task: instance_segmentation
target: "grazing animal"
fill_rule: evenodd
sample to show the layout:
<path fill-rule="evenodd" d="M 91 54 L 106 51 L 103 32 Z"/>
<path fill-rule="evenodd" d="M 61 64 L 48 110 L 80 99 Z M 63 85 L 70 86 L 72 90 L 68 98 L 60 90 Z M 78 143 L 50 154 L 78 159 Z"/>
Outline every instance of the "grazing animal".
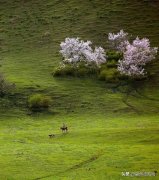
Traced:
<path fill-rule="evenodd" d="M 63 131 L 61 132 L 67 132 L 68 130 L 68 128 L 64 123 L 63 126 L 59 128 Z"/>
<path fill-rule="evenodd" d="M 67 132 L 68 130 L 68 128 L 66 127 L 61 127 L 60 130 L 61 128 L 62 132 Z"/>
<path fill-rule="evenodd" d="M 56 136 L 54 134 L 50 134 L 49 137 L 52 138 Z"/>

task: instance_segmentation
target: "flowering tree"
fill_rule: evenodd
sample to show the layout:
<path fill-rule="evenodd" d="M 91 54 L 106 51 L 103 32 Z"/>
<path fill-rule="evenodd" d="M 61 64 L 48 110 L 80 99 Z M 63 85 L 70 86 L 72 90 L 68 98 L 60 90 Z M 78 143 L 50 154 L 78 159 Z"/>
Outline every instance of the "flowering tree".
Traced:
<path fill-rule="evenodd" d="M 141 76 L 145 75 L 145 70 L 143 66 L 144 66 L 149 62 L 153 60 L 157 54 L 157 49 L 156 47 L 152 48 L 150 47 L 150 43 L 149 39 L 146 38 L 140 39 L 138 37 L 131 43 L 133 44 L 128 43 L 126 47 L 125 51 L 123 51 L 123 59 L 121 60 L 119 60 L 118 69 L 122 75 L 123 74 L 130 76 Z"/>
<path fill-rule="evenodd" d="M 80 38 L 67 38 L 66 37 L 65 42 L 61 42 L 60 47 L 61 45 L 61 49 L 60 52 L 63 56 L 64 58 L 64 62 L 73 63 L 77 64 L 75 63 L 82 61 L 86 62 L 87 64 L 93 62 L 95 62 L 98 66 L 102 63 L 106 62 L 106 57 L 104 49 L 101 47 L 96 47 L 94 51 L 93 50 L 91 46 L 92 42 L 90 41 L 83 42 L 85 41 L 78 39 Z"/>
<path fill-rule="evenodd" d="M 129 42 L 128 41 L 128 33 L 127 33 L 122 30 L 119 30 L 121 31 L 116 34 L 112 33 L 109 33 L 108 35 L 108 39 L 111 44 L 115 50 L 122 51 L 120 52 L 124 51 Z"/>
<path fill-rule="evenodd" d="M 157 49 L 156 47 L 152 48 L 150 47 L 150 43 L 149 39 L 146 38 L 140 39 L 137 37 L 132 43 L 132 45 L 128 40 L 128 33 L 127 33 L 122 30 L 116 34 L 112 33 L 109 33 L 108 38 L 109 41 L 111 42 L 115 49 L 123 53 L 123 59 L 118 61 L 120 62 L 118 64 L 118 69 L 121 74 L 124 74 L 130 76 L 141 76 L 145 75 L 145 71 L 144 67 L 146 64 L 154 59 L 157 53 Z"/>

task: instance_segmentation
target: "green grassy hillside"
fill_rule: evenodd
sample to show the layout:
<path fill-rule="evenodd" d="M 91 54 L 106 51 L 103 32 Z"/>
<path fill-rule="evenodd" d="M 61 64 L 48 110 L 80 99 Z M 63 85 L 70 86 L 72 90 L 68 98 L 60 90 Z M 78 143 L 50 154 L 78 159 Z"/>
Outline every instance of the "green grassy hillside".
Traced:
<path fill-rule="evenodd" d="M 12 94 L 0 99 L 0 179 L 13 179 L 17 180 L 28 179 L 75 179 L 79 180 L 88 179 L 104 179 L 123 179 L 121 172 L 129 171 L 132 172 L 147 171 L 145 172 L 159 171 L 159 159 L 158 155 L 159 147 L 158 125 L 159 117 L 159 61 L 153 62 L 148 69 L 153 73 L 152 77 L 144 81 L 135 82 L 131 85 L 127 83 L 115 84 L 109 84 L 98 80 L 94 78 L 75 78 L 71 77 L 59 78 L 54 78 L 51 73 L 61 60 L 59 52 L 59 44 L 66 37 L 80 37 L 86 40 L 90 40 L 96 45 L 101 45 L 106 48 L 107 46 L 107 34 L 110 32 L 116 32 L 123 29 L 134 36 L 149 37 L 152 46 L 159 46 L 159 2 L 146 0 L 137 1 L 107 0 L 89 0 L 83 1 L 67 0 L 63 1 L 57 0 L 39 0 L 35 1 L 31 0 L 1 0 L 1 28 L 0 26 L 1 64 L 0 70 L 5 75 L 6 79 L 16 84 L 16 88 Z M 30 114 L 27 107 L 27 98 L 34 93 L 42 93 L 50 96 L 53 100 L 49 112 Z M 69 128 L 69 134 L 62 134 L 59 129 L 64 121 Z M 49 139 L 47 135 L 54 132 L 55 138 Z"/>

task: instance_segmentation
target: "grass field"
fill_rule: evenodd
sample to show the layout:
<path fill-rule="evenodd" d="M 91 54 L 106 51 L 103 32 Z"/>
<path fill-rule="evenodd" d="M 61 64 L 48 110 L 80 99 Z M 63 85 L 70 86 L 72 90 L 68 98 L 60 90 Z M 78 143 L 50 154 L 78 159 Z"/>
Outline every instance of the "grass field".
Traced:
<path fill-rule="evenodd" d="M 112 117 L 100 115 L 96 115 L 92 116 L 88 114 L 81 116 L 71 115 L 63 117 L 55 116 L 44 116 L 9 118 L 6 120 L 1 120 L 1 139 L 0 143 L 1 147 L 0 151 L 1 167 L 0 176 L 1 174 L 1 179 L 83 179 L 122 179 L 121 172 L 129 171 L 130 172 L 143 171 L 147 172 L 157 170 L 159 169 L 158 158 L 158 153 L 159 149 L 158 142 L 158 120 L 159 116 L 145 116 L 117 117 Z M 70 132 L 67 134 L 62 134 L 58 128 L 64 119 L 69 125 Z M 48 138 L 48 133 L 55 133 L 55 137 L 51 139 Z"/>
<path fill-rule="evenodd" d="M 89 78 L 75 78 L 71 77 L 55 78 L 51 74 L 61 60 L 59 52 L 59 44 L 66 37 L 79 37 L 93 41 L 93 44 L 97 45 L 108 46 L 106 41 L 108 32 L 118 31 L 122 28 L 134 36 L 147 37 L 151 40 L 153 46 L 159 46 L 159 2 L 146 0 L 137 1 L 107 0 L 90 0 L 82 1 L 68 0 L 64 1 L 56 0 L 39 0 L 35 1 L 31 0 L 1 0 L 1 26 L 0 30 L 1 34 L 0 40 L 1 50 L 1 65 L 0 70 L 5 75 L 7 80 L 16 84 L 16 88 L 13 93 L 0 99 L 0 180 L 30 180 L 34 179 L 59 180 L 75 180 L 85 180 L 126 179 L 120 174 L 123 172 L 148 172 L 159 171 L 159 72 L 159 60 L 150 65 L 149 69 L 154 75 L 148 80 L 132 83 L 110 84 L 100 81 L 93 77 Z M 48 95 L 52 98 L 52 104 L 48 112 L 30 114 L 27 107 L 27 98 L 34 93 L 41 93 Z M 63 122 L 67 124 L 69 128 L 69 132 L 63 135 L 59 128 Z M 157 179 L 157 177 L 139 177 L 142 179 Z M 55 133 L 55 137 L 51 139 L 47 136 L 51 133 Z"/>

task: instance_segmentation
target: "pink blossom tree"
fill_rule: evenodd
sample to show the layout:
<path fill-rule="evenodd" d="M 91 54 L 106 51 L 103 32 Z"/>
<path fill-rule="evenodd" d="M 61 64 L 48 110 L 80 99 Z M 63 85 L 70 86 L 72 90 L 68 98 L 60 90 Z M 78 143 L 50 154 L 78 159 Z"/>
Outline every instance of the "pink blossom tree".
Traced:
<path fill-rule="evenodd" d="M 130 76 L 144 76 L 146 73 L 144 67 L 148 62 L 150 62 L 155 59 L 155 57 L 157 54 L 157 47 L 150 47 L 150 43 L 149 39 L 146 38 L 140 39 L 137 37 L 131 44 L 128 40 L 128 33 L 127 33 L 122 30 L 116 34 L 112 33 L 110 33 L 109 32 L 108 39 L 116 50 L 122 52 L 123 54 L 123 58 L 119 60 L 118 65 L 118 71 L 122 74 Z"/>
<path fill-rule="evenodd" d="M 131 43 L 133 44 L 128 43 L 124 51 L 123 52 L 123 59 L 121 60 L 119 60 L 118 69 L 121 74 L 124 74 L 130 76 L 144 76 L 146 73 L 144 67 L 145 65 L 155 59 L 155 57 L 157 54 L 157 49 L 159 48 L 155 47 L 151 48 L 149 39 L 146 38 L 140 39 L 138 37 Z"/>
<path fill-rule="evenodd" d="M 124 30 L 119 30 L 121 31 L 116 34 L 112 33 L 109 33 L 108 35 L 108 39 L 114 49 L 122 52 L 123 51 L 124 51 L 129 42 L 128 41 L 128 33 L 123 31 Z"/>

